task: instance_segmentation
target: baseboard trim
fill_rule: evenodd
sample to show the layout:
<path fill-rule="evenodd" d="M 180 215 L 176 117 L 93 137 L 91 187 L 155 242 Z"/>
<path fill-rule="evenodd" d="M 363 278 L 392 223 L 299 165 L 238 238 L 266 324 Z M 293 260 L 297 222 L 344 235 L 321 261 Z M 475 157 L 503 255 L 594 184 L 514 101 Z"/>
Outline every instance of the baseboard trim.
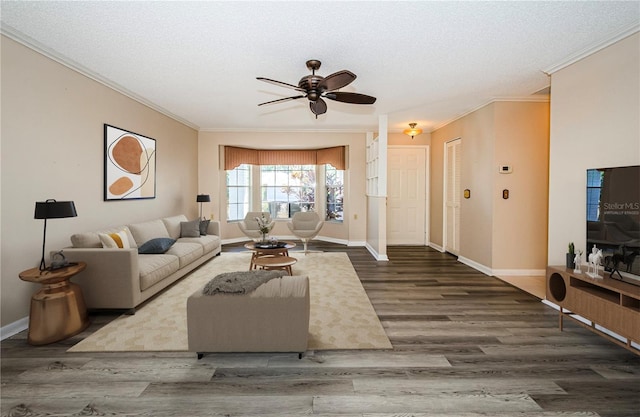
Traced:
<path fill-rule="evenodd" d="M 493 271 L 488 267 L 474 261 L 470 259 L 460 256 L 458 256 L 458 261 L 485 274 L 489 276 L 493 276 Z"/>
<path fill-rule="evenodd" d="M 386 254 L 384 255 L 379 254 L 371 245 L 367 243 L 365 246 L 366 248 L 372 255 L 377 261 L 387 261 L 389 260 Z"/>
<path fill-rule="evenodd" d="M 545 276 L 546 271 L 543 269 L 494 269 L 462 256 L 458 256 L 458 261 L 489 276 L 496 276 L 494 277 L 503 276 Z"/>
<path fill-rule="evenodd" d="M 317 240 L 347 246 L 349 246 L 349 241 L 347 240 L 334 238 L 328 237 L 319 236 L 314 239 Z"/>
<path fill-rule="evenodd" d="M 251 240 L 245 237 L 238 237 L 240 238 L 236 238 L 226 239 L 222 240 L 221 243 L 222 245 L 227 244 L 232 244 L 244 242 L 248 242 Z"/>
<path fill-rule="evenodd" d="M 440 252 L 444 253 L 445 251 L 445 249 L 443 247 L 432 242 L 429 242 L 428 246 Z"/>
<path fill-rule="evenodd" d="M 28 329 L 28 324 L 29 320 L 28 316 L 18 320 L 14 322 L 0 328 L 0 340 L 6 339 L 16 334 Z"/>
<path fill-rule="evenodd" d="M 495 276 L 545 276 L 546 272 L 544 269 L 494 269 L 492 275 Z"/>

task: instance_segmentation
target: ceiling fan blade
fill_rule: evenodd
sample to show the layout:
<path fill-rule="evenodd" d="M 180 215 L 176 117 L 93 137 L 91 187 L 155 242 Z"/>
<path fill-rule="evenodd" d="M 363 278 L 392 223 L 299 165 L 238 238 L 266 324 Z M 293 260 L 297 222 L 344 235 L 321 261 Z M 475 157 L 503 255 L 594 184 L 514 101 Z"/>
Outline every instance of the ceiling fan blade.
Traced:
<path fill-rule="evenodd" d="M 322 98 L 318 98 L 318 100 L 314 102 L 315 101 L 310 101 L 310 109 L 316 116 L 326 113 L 327 109 L 327 107 L 326 103 Z"/>
<path fill-rule="evenodd" d="M 346 86 L 352 82 L 356 79 L 356 75 L 351 72 L 347 70 L 343 70 L 329 75 L 322 80 L 318 85 L 318 90 L 323 91 L 331 91 L 339 89 Z"/>
<path fill-rule="evenodd" d="M 323 97 L 336 101 L 354 104 L 371 104 L 375 103 L 376 99 L 375 97 L 357 93 L 343 92 L 331 92 L 323 95 Z"/>
<path fill-rule="evenodd" d="M 259 106 L 276 103 L 279 102 L 283 102 L 297 99 L 306 97 L 303 95 L 298 95 L 300 96 L 295 96 L 279 99 L 266 102 L 258 104 L 258 106 Z"/>
<path fill-rule="evenodd" d="M 294 89 L 298 91 L 305 92 L 305 90 L 300 88 L 297 86 L 283 82 L 266 78 L 262 77 L 256 77 L 256 79 L 262 81 L 276 85 L 283 87 Z"/>

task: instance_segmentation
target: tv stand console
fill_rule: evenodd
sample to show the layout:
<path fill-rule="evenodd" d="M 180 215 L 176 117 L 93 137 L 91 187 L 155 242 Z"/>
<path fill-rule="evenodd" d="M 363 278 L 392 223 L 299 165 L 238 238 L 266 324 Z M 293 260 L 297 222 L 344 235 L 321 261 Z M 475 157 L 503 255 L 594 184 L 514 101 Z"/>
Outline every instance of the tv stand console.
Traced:
<path fill-rule="evenodd" d="M 605 271 L 605 277 L 593 278 L 587 275 L 584 267 L 581 273 L 574 273 L 573 269 L 566 268 L 562 266 L 548 266 L 546 272 L 546 298 L 560 307 L 559 314 L 559 327 L 562 332 L 564 315 L 577 314 L 593 323 L 586 327 L 635 353 L 640 355 L 640 350 L 630 343 L 640 344 L 640 287 L 610 278 Z M 598 329 L 596 324 L 621 336 L 626 339 L 626 343 L 612 337 Z M 585 324 L 578 320 L 579 324 Z"/>

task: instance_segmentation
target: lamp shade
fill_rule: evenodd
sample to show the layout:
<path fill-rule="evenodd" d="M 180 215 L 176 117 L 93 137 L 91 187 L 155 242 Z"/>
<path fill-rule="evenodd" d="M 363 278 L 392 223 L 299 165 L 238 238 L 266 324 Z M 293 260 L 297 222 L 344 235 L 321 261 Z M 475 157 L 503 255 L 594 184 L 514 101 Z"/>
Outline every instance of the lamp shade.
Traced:
<path fill-rule="evenodd" d="M 199 194 L 198 196 L 197 194 L 197 199 L 196 201 L 201 203 L 204 202 L 211 202 L 210 195 L 204 194 Z"/>
<path fill-rule="evenodd" d="M 36 202 L 34 217 L 36 219 L 45 219 L 60 218 L 77 217 L 75 205 L 73 201 L 57 201 L 53 199 L 49 199 L 44 202 Z"/>

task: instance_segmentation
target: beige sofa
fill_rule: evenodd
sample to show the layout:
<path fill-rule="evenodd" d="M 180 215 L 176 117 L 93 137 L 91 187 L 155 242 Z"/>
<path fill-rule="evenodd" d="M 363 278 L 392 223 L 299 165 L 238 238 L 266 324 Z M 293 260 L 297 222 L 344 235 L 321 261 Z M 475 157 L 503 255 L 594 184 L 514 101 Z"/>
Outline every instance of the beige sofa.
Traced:
<path fill-rule="evenodd" d="M 184 214 L 145 222 L 126 225 L 102 231 L 79 233 L 71 236 L 72 247 L 64 248 L 63 253 L 69 262 L 80 261 L 86 262 L 87 266 L 85 270 L 74 277 L 73 281 L 81 286 L 87 307 L 91 310 L 114 309 L 124 309 L 134 313 L 136 307 L 211 258 L 219 254 L 221 250 L 221 241 L 219 235 L 219 223 L 211 221 L 208 225 L 206 235 L 194 237 L 181 237 L 183 224 L 188 222 Z M 167 238 L 176 240 L 165 253 L 151 254 L 138 254 L 138 247 L 155 238 Z M 104 248 L 99 235 L 118 232 L 125 233 L 131 248 Z"/>
<path fill-rule="evenodd" d="M 285 276 L 267 281 L 250 294 L 225 294 L 205 295 L 201 289 L 192 294 L 187 300 L 187 322 L 189 351 L 197 352 L 199 359 L 205 352 L 297 352 L 301 356 L 307 349 L 310 312 L 309 280 L 307 276 Z"/>

